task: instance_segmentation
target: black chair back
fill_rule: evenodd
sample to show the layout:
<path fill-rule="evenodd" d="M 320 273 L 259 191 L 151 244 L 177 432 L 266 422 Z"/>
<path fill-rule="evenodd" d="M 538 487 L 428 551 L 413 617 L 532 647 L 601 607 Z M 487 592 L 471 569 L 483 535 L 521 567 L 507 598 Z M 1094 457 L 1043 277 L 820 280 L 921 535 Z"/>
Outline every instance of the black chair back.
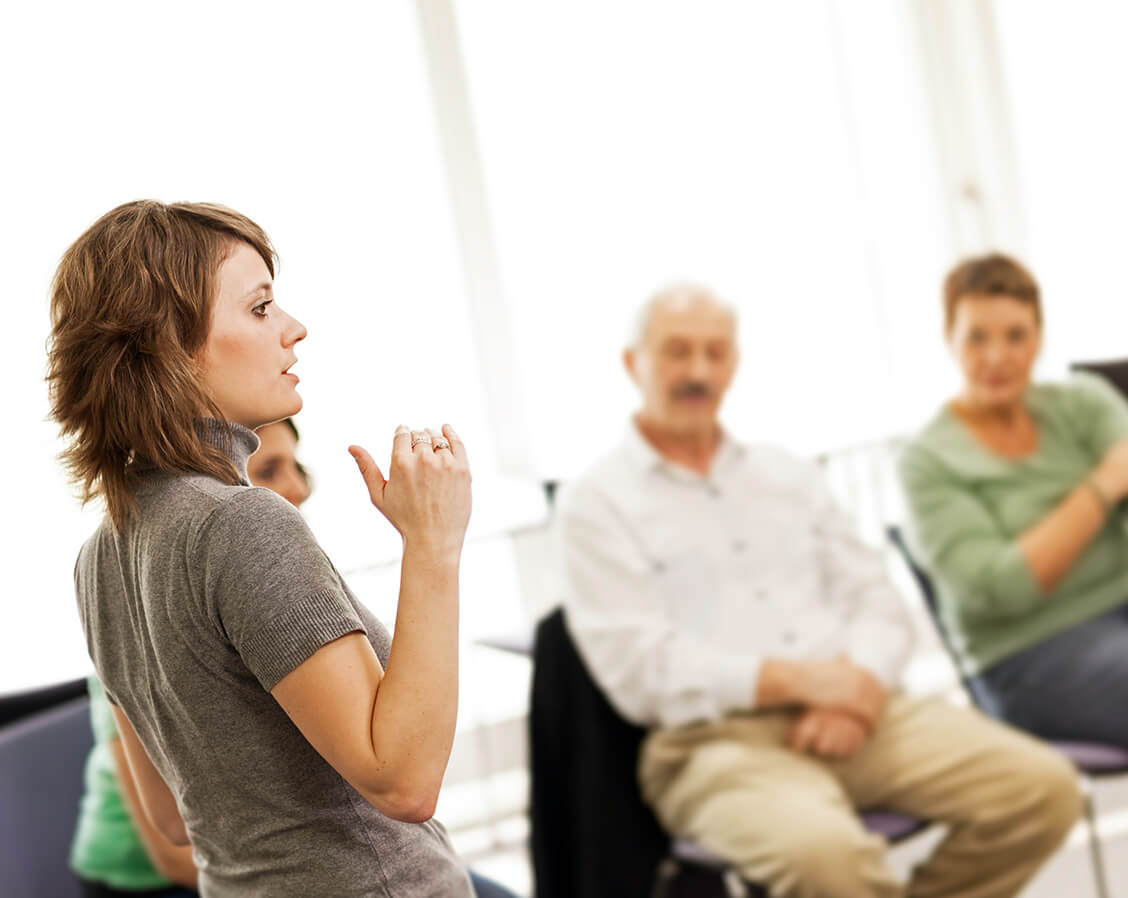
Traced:
<path fill-rule="evenodd" d="M 929 615 L 945 649 L 960 675 L 962 681 L 966 687 L 969 681 L 964 673 L 952 637 L 940 612 L 938 594 L 930 576 L 918 562 L 912 554 L 902 530 L 898 525 L 889 525 L 886 530 L 888 539 L 895 548 L 909 570 L 916 582 Z"/>
<path fill-rule="evenodd" d="M 1074 371 L 1082 371 L 1099 375 L 1107 380 L 1124 396 L 1128 399 L 1128 359 L 1085 362 L 1085 361 L 1071 363 L 1070 369 Z"/>
<path fill-rule="evenodd" d="M 591 677 L 570 636 L 562 608 L 554 610 L 537 625 L 534 641 L 530 726 L 531 837 L 536 897 L 546 898 L 647 898 L 658 893 L 670 898 L 723 898 L 727 893 L 721 870 L 684 862 L 671 882 L 658 876 L 659 863 L 670 855 L 671 841 L 641 797 L 637 783 L 638 754 L 646 731 L 620 717 Z M 766 898 L 766 892 L 750 884 L 745 887 L 748 898 Z"/>
<path fill-rule="evenodd" d="M 563 610 L 557 609 L 541 621 L 535 631 L 530 719 L 531 839 L 537 898 L 646 898 L 654 886 L 656 866 L 668 851 L 670 841 L 639 794 L 636 771 L 639 748 L 646 731 L 627 722 L 616 713 L 591 678 L 568 633 Z"/>
<path fill-rule="evenodd" d="M 986 685 L 966 672 L 952 637 L 940 612 L 938 596 L 935 586 L 927 572 L 912 555 L 901 528 L 894 524 L 886 528 L 887 536 L 914 577 L 937 633 L 959 677 L 961 683 L 974 705 L 993 717 L 1002 718 L 996 699 Z"/>

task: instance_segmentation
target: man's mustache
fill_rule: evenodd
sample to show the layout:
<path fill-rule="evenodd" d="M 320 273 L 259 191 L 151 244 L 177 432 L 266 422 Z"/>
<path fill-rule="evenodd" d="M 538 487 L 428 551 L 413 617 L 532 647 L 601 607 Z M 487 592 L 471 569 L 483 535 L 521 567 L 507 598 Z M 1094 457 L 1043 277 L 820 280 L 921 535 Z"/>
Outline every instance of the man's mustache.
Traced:
<path fill-rule="evenodd" d="M 685 381 L 674 386 L 671 394 L 676 398 L 714 398 L 716 392 L 705 382 Z"/>

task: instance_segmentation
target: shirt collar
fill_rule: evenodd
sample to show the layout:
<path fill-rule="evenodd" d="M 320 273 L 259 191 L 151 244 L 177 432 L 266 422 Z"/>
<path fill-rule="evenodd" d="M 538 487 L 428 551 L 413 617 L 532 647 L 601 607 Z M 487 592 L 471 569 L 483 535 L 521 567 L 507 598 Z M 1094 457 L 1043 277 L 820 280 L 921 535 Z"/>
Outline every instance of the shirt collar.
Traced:
<path fill-rule="evenodd" d="M 223 422 L 208 417 L 197 422 L 197 432 L 203 440 L 223 452 L 234 465 L 243 485 L 250 486 L 247 468 L 249 458 L 260 447 L 260 440 L 253 430 L 234 422 Z"/>
<path fill-rule="evenodd" d="M 700 480 L 710 480 L 724 470 L 735 460 L 743 455 L 744 448 L 729 436 L 722 427 L 720 443 L 708 475 L 701 475 L 664 458 L 642 434 L 636 421 L 632 418 L 628 425 L 622 448 L 634 468 L 648 472 L 667 471 L 683 477 L 687 476 Z"/>

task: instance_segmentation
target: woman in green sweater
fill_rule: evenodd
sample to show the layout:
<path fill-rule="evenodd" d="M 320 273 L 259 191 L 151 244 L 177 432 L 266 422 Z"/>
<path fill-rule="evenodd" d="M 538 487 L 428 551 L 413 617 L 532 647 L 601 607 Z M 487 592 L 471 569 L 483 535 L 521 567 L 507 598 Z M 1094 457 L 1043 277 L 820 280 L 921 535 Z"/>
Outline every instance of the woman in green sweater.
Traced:
<path fill-rule="evenodd" d="M 954 640 L 961 665 L 981 703 L 995 715 L 1045 738 L 1095 740 L 1128 747 L 1128 570 L 1128 521 L 1122 500 L 1128 495 L 1128 404 L 1109 384 L 1092 375 L 1077 375 L 1065 383 L 1033 384 L 1030 377 L 1043 340 L 1039 287 L 1023 266 L 1005 256 L 992 255 L 963 262 L 948 275 L 944 290 L 946 337 L 965 381 L 961 393 L 945 405 L 903 452 L 899 473 L 908 502 L 913 543 L 939 587 L 941 613 Z"/>

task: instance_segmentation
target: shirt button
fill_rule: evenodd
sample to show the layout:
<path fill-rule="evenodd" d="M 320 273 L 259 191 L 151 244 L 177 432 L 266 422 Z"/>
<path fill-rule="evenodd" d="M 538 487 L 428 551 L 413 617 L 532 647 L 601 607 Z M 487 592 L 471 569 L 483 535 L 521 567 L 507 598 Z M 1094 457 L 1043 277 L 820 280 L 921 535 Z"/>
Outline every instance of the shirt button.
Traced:
<path fill-rule="evenodd" d="M 732 547 L 735 552 L 740 552 L 744 551 L 746 547 L 746 542 L 742 539 L 738 538 L 733 540 Z"/>
<path fill-rule="evenodd" d="M 719 487 L 714 484 L 709 484 L 707 490 L 709 495 L 715 498 L 721 498 L 721 491 Z"/>
<path fill-rule="evenodd" d="M 788 644 L 793 644 L 796 640 L 796 635 L 793 631 L 787 630 L 789 631 L 784 631 L 783 636 L 784 642 Z"/>
<path fill-rule="evenodd" d="M 755 589 L 754 592 L 754 596 L 756 600 L 762 602 L 767 599 L 767 592 L 763 589 Z"/>

